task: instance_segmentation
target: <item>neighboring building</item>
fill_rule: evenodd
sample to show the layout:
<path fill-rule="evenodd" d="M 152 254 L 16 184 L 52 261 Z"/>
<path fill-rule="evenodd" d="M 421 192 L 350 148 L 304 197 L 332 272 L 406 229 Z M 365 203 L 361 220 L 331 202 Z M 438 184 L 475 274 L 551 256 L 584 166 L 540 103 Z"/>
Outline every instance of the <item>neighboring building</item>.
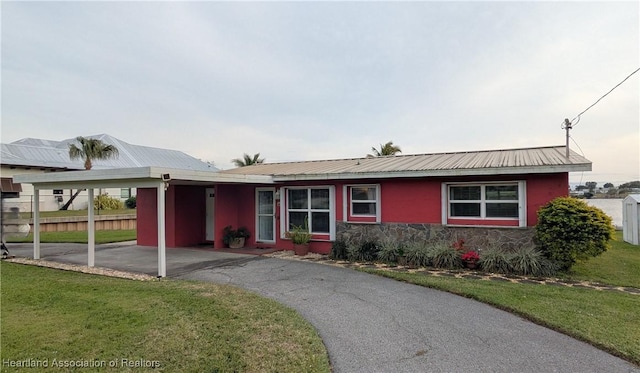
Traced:
<path fill-rule="evenodd" d="M 0 173 L 3 187 L 13 185 L 13 176 L 18 175 L 83 170 L 84 166 L 82 160 L 71 161 L 68 154 L 69 144 L 74 143 L 76 138 L 59 141 L 28 138 L 6 144 L 0 144 Z M 106 134 L 91 136 L 84 136 L 100 140 L 106 144 L 115 146 L 119 151 L 118 159 L 102 160 L 94 160 L 93 165 L 93 170 L 152 166 L 204 171 L 218 171 L 215 167 L 208 164 L 179 151 L 135 145 L 130 144 Z M 40 209 L 44 211 L 59 209 L 73 194 L 76 190 L 62 189 L 40 191 Z M 29 184 L 21 184 L 19 192 L 12 194 L 10 199 L 4 201 L 4 208 L 18 208 L 22 211 L 33 211 L 33 187 Z M 124 200 L 136 194 L 135 188 L 108 188 L 99 192 Z M 87 192 L 82 192 L 74 201 L 69 209 L 87 209 Z M 5 196 L 9 191 L 1 190 Z"/>
<path fill-rule="evenodd" d="M 407 241 L 423 239 L 464 239 L 472 247 L 481 248 L 491 244 L 509 246 L 531 244 L 538 208 L 557 197 L 568 195 L 570 171 L 591 171 L 591 162 L 573 151 L 567 159 L 564 146 L 534 148 L 414 155 L 283 163 L 266 163 L 213 173 L 210 179 L 200 177 L 193 179 L 173 173 L 166 193 L 166 244 L 170 247 L 185 247 L 211 241 L 215 248 L 223 248 L 222 233 L 225 226 L 247 227 L 252 233 L 247 245 L 255 247 L 275 247 L 289 249 L 292 245 L 285 233 L 294 226 L 307 225 L 313 234 L 311 251 L 327 254 L 336 239 L 357 240 L 390 238 Z M 158 244 L 157 189 L 138 188 L 138 244 L 152 246 Z"/>

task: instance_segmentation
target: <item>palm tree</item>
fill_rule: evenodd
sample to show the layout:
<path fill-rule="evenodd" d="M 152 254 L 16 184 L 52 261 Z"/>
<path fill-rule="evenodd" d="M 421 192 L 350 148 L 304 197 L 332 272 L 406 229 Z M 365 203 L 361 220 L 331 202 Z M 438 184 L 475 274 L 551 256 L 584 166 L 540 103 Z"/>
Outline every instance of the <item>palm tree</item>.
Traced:
<path fill-rule="evenodd" d="M 79 148 L 75 143 L 69 144 L 69 156 L 71 160 L 82 159 L 84 160 L 84 164 L 85 170 L 90 170 L 92 167 L 92 160 L 96 159 L 100 160 L 105 159 L 117 158 L 119 154 L 118 150 L 115 146 L 104 144 L 100 139 L 85 138 L 79 135 L 76 139 L 80 146 Z M 59 210 L 67 210 L 74 200 L 84 189 L 78 189 L 64 205 Z"/>
<path fill-rule="evenodd" d="M 399 146 L 393 145 L 393 141 L 390 141 L 385 144 L 384 145 L 380 144 L 380 150 L 379 150 L 374 147 L 371 148 L 373 152 L 373 155 L 370 154 L 366 155 L 372 157 L 370 156 L 376 157 L 394 155 L 397 153 L 401 153 L 402 152 Z"/>
<path fill-rule="evenodd" d="M 256 164 L 260 164 L 264 162 L 266 160 L 263 158 L 259 158 L 261 153 L 257 153 L 253 155 L 253 157 L 245 153 L 244 153 L 242 158 L 238 158 L 232 159 L 232 161 L 235 165 L 237 167 L 243 167 L 252 165 Z"/>
<path fill-rule="evenodd" d="M 118 157 L 119 153 L 118 149 L 114 146 L 105 144 L 99 139 L 85 138 L 80 136 L 75 139 L 81 146 L 79 147 L 75 144 L 69 144 L 69 156 L 71 160 L 82 159 L 84 160 L 84 166 L 86 170 L 90 170 L 92 167 L 92 159 L 104 160 Z"/>

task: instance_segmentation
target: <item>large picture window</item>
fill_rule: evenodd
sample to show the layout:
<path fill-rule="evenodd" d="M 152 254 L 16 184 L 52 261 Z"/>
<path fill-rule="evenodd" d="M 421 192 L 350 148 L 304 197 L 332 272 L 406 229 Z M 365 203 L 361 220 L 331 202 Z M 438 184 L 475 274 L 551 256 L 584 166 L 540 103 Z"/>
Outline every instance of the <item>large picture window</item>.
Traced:
<path fill-rule="evenodd" d="M 453 218 L 492 219 L 519 219 L 520 213 L 521 194 L 519 183 L 510 183 L 506 184 L 488 184 L 466 185 L 448 185 L 448 192 L 449 217 Z"/>
<path fill-rule="evenodd" d="M 308 226 L 311 233 L 320 234 L 331 234 L 331 194 L 329 188 L 317 187 L 319 188 L 292 188 L 287 190 L 287 206 L 288 228 L 290 230 L 298 226 Z"/>

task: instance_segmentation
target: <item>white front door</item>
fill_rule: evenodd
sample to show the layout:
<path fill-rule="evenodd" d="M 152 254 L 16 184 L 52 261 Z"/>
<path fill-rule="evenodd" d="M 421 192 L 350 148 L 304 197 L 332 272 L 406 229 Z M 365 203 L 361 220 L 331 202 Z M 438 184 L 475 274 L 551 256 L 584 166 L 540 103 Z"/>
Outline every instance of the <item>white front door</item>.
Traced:
<path fill-rule="evenodd" d="M 275 189 L 259 189 L 256 190 L 256 233 L 257 231 L 256 240 L 258 242 L 264 242 L 271 243 L 275 242 L 275 201 L 274 197 Z"/>
<path fill-rule="evenodd" d="M 205 236 L 206 241 L 215 241 L 215 221 L 214 217 L 215 199 L 215 188 L 206 188 L 206 238 Z"/>

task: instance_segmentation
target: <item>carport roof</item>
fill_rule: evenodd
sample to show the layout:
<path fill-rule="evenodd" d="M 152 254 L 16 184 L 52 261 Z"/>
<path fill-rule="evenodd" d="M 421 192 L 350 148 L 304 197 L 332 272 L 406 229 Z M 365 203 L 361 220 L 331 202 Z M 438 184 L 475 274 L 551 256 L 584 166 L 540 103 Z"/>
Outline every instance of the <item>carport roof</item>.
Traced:
<path fill-rule="evenodd" d="M 249 183 L 268 184 L 273 182 L 271 176 L 259 175 L 242 175 L 224 174 L 217 172 L 187 170 L 153 167 L 94 170 L 73 171 L 15 175 L 14 181 L 33 184 L 38 189 L 94 188 L 123 187 L 135 187 L 154 186 L 161 182 L 168 182 L 173 185 L 204 185 L 216 183 Z"/>

